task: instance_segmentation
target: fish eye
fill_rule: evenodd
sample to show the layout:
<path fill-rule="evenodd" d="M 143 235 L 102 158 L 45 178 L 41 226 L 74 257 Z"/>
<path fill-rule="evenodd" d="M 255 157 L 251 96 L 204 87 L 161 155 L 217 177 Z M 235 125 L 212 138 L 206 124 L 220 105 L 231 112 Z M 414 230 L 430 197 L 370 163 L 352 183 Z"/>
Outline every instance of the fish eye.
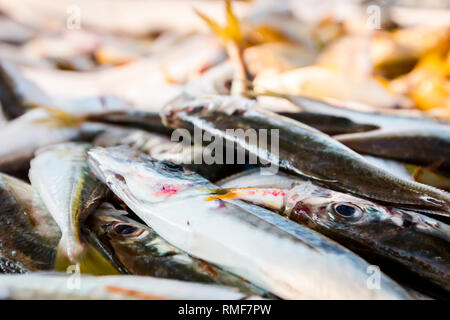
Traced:
<path fill-rule="evenodd" d="M 335 203 L 333 204 L 332 205 L 332 213 L 336 214 L 338 217 L 350 220 L 355 220 L 359 219 L 362 215 L 363 213 L 362 209 L 355 205 L 350 203 Z"/>
<path fill-rule="evenodd" d="M 140 235 L 143 231 L 142 229 L 132 225 L 125 223 L 115 223 L 112 230 L 118 235 L 128 237 L 136 236 Z"/>
<path fill-rule="evenodd" d="M 169 171 L 176 172 L 182 172 L 184 171 L 183 167 L 177 164 L 171 162 L 165 161 L 163 161 L 162 164 L 164 165 L 165 169 L 168 169 Z"/>

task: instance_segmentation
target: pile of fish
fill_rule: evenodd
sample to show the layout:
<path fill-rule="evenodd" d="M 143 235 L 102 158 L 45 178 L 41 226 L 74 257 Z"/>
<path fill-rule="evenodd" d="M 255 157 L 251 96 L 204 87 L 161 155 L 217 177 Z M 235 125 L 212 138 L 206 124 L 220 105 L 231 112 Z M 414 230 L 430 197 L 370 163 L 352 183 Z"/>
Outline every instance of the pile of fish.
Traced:
<path fill-rule="evenodd" d="M 364 6 L 353 7 L 351 18 L 327 16 L 315 21 L 304 20 L 294 2 L 253 1 L 249 2 L 171 0 L 173 6 L 189 4 L 185 29 L 175 17 L 134 28 L 94 19 L 79 29 L 61 31 L 59 19 L 41 1 L 27 0 L 30 9 L 39 8 L 42 20 L 24 13 L 16 3 L 0 3 L 0 30 L 0 54 L 0 299 L 437 299 L 450 299 L 450 25 L 405 27 L 386 13 L 380 29 L 357 32 Z M 151 0 L 142 4 L 170 16 L 173 8 Z M 117 0 L 139 20 L 139 12 L 151 12 Z M 236 133 L 252 130 L 254 138 Z M 83 10 L 89 11 L 89 2 L 80 1 Z M 225 12 L 225 22 L 216 22 Z"/>

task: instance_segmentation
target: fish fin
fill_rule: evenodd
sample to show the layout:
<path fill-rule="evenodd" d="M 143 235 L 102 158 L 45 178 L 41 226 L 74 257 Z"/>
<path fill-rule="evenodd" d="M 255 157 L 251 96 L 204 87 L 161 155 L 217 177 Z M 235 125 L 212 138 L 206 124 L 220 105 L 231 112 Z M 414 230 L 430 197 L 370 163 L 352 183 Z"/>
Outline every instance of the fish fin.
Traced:
<path fill-rule="evenodd" d="M 72 260 L 67 254 L 67 250 L 60 244 L 57 251 L 55 259 L 54 268 L 55 271 L 69 272 L 74 266 L 83 274 L 100 275 L 116 275 L 121 274 L 99 251 L 95 249 L 95 247 L 88 243 L 83 243 L 82 251 L 78 253 Z"/>
<path fill-rule="evenodd" d="M 35 109 L 39 109 L 44 111 L 48 113 L 51 117 L 43 119 L 36 120 L 35 123 L 43 123 L 52 125 L 60 127 L 79 127 L 85 120 L 85 116 L 80 116 L 74 115 L 62 110 L 52 107 L 40 105 L 30 105 L 30 108 Z"/>
<path fill-rule="evenodd" d="M 206 189 L 200 189 L 198 190 L 203 191 L 211 195 L 205 198 L 205 201 L 209 201 L 229 199 L 235 199 L 238 195 L 239 194 L 235 191 L 240 189 L 229 188 L 231 189 L 226 188 L 208 189 L 204 188 Z"/>
<path fill-rule="evenodd" d="M 244 40 L 241 30 L 240 24 L 237 18 L 232 9 L 231 2 L 229 0 L 225 1 L 226 11 L 226 26 L 221 26 L 215 21 L 199 11 L 195 9 L 194 10 L 199 17 L 206 22 L 211 29 L 222 41 L 226 42 L 233 41 L 239 44 L 243 44 Z"/>
<path fill-rule="evenodd" d="M 222 41 L 226 42 L 233 41 L 239 44 L 244 44 L 244 37 L 242 34 L 241 27 L 239 21 L 234 13 L 229 0 L 225 1 L 226 18 L 226 22 L 225 26 L 222 26 L 212 19 L 203 13 L 194 8 L 195 13 L 201 18 Z"/>
<path fill-rule="evenodd" d="M 222 200 L 239 200 L 254 204 L 254 205 L 261 206 L 270 210 L 282 211 L 285 205 L 286 193 L 288 189 L 269 187 L 249 187 L 247 188 L 222 188 L 209 190 L 210 195 L 204 199 L 205 201 Z"/>
<path fill-rule="evenodd" d="M 235 41 L 240 44 L 241 44 L 245 41 L 244 40 L 241 29 L 240 24 L 237 18 L 232 9 L 231 2 L 232 1 L 227 0 L 225 1 L 226 9 L 226 24 L 225 29 L 227 37 L 234 40 Z"/>

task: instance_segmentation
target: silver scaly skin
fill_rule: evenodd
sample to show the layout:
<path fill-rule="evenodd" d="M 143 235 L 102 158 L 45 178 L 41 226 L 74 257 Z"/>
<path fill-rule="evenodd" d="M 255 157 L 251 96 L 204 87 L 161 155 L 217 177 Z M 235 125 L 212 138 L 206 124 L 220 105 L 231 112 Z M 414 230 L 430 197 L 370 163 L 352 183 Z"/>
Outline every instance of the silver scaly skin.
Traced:
<path fill-rule="evenodd" d="M 100 179 L 142 219 L 163 238 L 173 245 L 196 257 L 217 265 L 246 279 L 258 286 L 282 298 L 289 299 L 404 299 L 411 298 L 401 287 L 384 275 L 380 275 L 380 290 L 370 289 L 368 285 L 367 263 L 348 250 L 315 232 L 268 211 L 239 201 L 208 201 L 209 189 L 217 188 L 204 178 L 171 163 L 159 161 L 125 147 L 101 148 L 97 147 L 89 150 L 89 164 L 94 174 Z"/>

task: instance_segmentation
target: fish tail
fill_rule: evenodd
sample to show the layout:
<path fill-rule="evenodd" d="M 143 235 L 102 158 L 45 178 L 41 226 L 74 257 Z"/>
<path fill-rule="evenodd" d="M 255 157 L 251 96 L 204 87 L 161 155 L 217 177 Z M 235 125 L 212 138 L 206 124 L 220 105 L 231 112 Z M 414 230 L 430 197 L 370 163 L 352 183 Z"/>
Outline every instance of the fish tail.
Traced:
<path fill-rule="evenodd" d="M 79 243 L 70 254 L 63 242 L 61 241 L 55 257 L 54 270 L 71 273 L 76 270 L 83 274 L 100 275 L 117 275 L 121 273 L 109 262 L 105 256 L 98 251 L 95 247 L 88 243 Z"/>
<path fill-rule="evenodd" d="M 239 21 L 234 13 L 232 9 L 231 2 L 228 0 L 225 1 L 226 11 L 226 25 L 222 26 L 218 23 L 209 17 L 199 11 L 195 9 L 194 10 L 198 16 L 202 19 L 219 38 L 224 42 L 233 41 L 239 44 L 243 43 L 244 39 Z"/>
<path fill-rule="evenodd" d="M 82 123 L 86 121 L 84 116 L 75 115 L 60 109 L 55 108 L 47 106 L 39 105 L 35 105 L 33 104 L 28 106 L 33 109 L 38 109 L 42 110 L 46 112 L 51 116 L 50 118 L 40 119 L 35 122 L 50 124 L 61 127 L 79 127 Z"/>

